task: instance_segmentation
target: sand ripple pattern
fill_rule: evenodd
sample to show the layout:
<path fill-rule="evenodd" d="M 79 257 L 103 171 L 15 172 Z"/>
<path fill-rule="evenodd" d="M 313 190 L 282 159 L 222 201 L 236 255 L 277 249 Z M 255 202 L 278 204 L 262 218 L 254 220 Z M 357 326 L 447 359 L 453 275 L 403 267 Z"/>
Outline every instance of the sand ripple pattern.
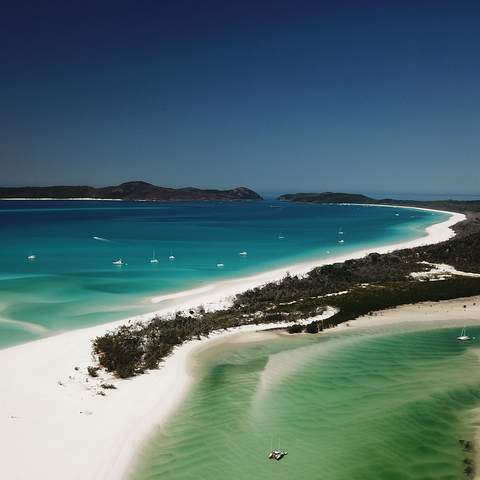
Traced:
<path fill-rule="evenodd" d="M 312 337 L 281 339 L 228 352 L 217 359 L 183 409 L 167 428 L 158 434 L 140 460 L 135 479 L 270 479 L 321 479 L 338 480 L 355 479 L 450 480 L 462 478 L 461 464 L 465 454 L 458 448 L 458 439 L 472 437 L 473 431 L 467 421 L 469 411 L 480 405 L 480 383 L 478 347 L 461 345 L 455 342 L 456 331 L 448 329 L 425 331 L 407 331 L 376 335 L 355 332 L 326 338 Z M 270 462 L 265 458 L 272 442 L 288 449 L 289 456 L 282 462 Z M 265 373 L 274 375 L 272 361 L 278 367 L 284 366 L 287 372 L 265 387 Z M 288 368 L 290 360 L 295 368 Z"/>

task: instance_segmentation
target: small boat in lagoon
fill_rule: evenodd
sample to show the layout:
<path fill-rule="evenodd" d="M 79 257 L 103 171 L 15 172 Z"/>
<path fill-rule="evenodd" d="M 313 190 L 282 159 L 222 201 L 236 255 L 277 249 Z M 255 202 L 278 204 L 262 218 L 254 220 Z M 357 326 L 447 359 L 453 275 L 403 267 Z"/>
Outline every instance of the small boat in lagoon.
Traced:
<path fill-rule="evenodd" d="M 217 263 L 216 267 L 219 268 L 223 268 L 224 266 L 224 264 L 222 263 Z"/>
<path fill-rule="evenodd" d="M 246 251 L 239 252 L 239 255 L 242 256 L 247 256 L 248 254 L 248 252 L 247 251 Z"/>
<path fill-rule="evenodd" d="M 28 255 L 27 259 L 30 261 L 35 261 L 36 259 L 36 255 L 32 254 Z"/>
<path fill-rule="evenodd" d="M 285 457 L 288 453 L 287 451 L 281 449 L 280 446 L 280 440 L 278 449 L 273 449 L 272 445 L 271 447 L 272 449 L 268 456 L 268 459 L 275 460 L 279 461 L 280 460 Z M 273 443 L 271 440 L 271 444 Z"/>
<path fill-rule="evenodd" d="M 276 460 L 278 461 L 285 457 L 288 453 L 287 451 L 279 450 L 272 450 L 268 456 L 269 459 Z"/>
<path fill-rule="evenodd" d="M 112 264 L 116 266 L 123 266 L 124 264 L 123 260 L 120 257 L 120 259 L 113 261 Z"/>
<path fill-rule="evenodd" d="M 467 335 L 466 331 L 466 327 L 464 326 L 461 332 L 460 336 L 457 337 L 457 340 L 462 341 L 468 341 L 472 339 L 471 337 Z"/>

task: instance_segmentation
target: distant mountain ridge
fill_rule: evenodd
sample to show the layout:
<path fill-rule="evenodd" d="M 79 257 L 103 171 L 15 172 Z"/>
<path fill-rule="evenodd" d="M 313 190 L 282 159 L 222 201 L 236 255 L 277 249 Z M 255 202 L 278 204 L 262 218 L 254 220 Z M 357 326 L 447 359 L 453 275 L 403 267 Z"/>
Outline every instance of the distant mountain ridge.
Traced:
<path fill-rule="evenodd" d="M 301 202 L 325 204 L 340 204 L 344 203 L 355 204 L 375 204 L 388 205 L 407 206 L 459 212 L 480 212 L 480 200 L 470 200 L 466 201 L 460 200 L 449 200 L 451 199 L 426 201 L 416 200 L 403 200 L 384 198 L 386 199 L 375 199 L 362 194 L 330 192 L 324 192 L 320 193 L 305 193 L 285 194 L 278 197 L 278 200 L 294 202 Z"/>
<path fill-rule="evenodd" d="M 255 200 L 264 200 L 261 196 L 252 190 L 245 187 L 240 187 L 228 190 L 202 189 L 191 187 L 177 189 L 157 186 L 143 181 L 131 181 L 115 186 L 100 187 L 80 186 L 13 187 L 0 187 L 0 199 L 26 198 L 31 199 L 51 198 L 56 199 L 108 199 L 138 201 L 142 200 L 147 201 L 230 201 Z"/>
<path fill-rule="evenodd" d="M 340 193 L 332 192 L 324 192 L 320 193 L 306 193 L 284 194 L 277 198 L 280 200 L 284 200 L 296 202 L 330 203 L 371 203 L 379 201 L 361 194 Z"/>

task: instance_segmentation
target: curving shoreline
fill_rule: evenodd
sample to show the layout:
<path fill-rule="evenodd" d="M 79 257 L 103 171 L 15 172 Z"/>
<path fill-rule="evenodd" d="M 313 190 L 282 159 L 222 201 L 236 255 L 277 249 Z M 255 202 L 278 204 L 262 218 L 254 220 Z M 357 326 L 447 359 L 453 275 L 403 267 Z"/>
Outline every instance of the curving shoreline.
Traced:
<path fill-rule="evenodd" d="M 314 268 L 324 265 L 341 262 L 351 259 L 358 259 L 374 252 L 382 254 L 391 252 L 395 250 L 419 247 L 445 241 L 455 236 L 455 232 L 450 227 L 466 219 L 465 214 L 423 208 L 386 205 L 354 204 L 365 208 L 374 207 L 403 208 L 414 210 L 420 210 L 451 215 L 447 220 L 431 225 L 425 229 L 426 235 L 412 240 L 356 250 L 340 255 L 319 258 L 310 260 L 248 276 L 214 282 L 188 290 L 151 297 L 147 300 L 153 303 L 163 303 L 170 308 L 189 308 L 204 304 L 212 304 L 212 308 L 222 305 L 231 297 L 243 291 L 260 286 L 267 283 L 280 280 L 288 273 L 292 275 L 304 275 Z M 171 302 L 181 298 L 183 302 Z M 152 316 L 155 312 L 147 315 Z"/>
<path fill-rule="evenodd" d="M 127 321 L 129 319 L 72 331 L 0 351 L 0 360 L 5 367 L 0 373 L 2 392 L 0 400 L 0 447 L 4 455 L 3 467 L 6 476 L 13 479 L 42 478 L 67 478 L 98 479 L 117 479 L 125 476 L 137 452 L 150 432 L 163 423 L 185 396 L 193 380 L 189 366 L 189 358 L 194 351 L 211 341 L 234 333 L 224 332 L 215 334 L 208 340 L 188 342 L 176 349 L 160 369 L 130 380 L 113 380 L 105 374 L 99 381 L 87 377 L 86 369 L 91 363 L 90 345 L 93 338 Z M 305 262 L 247 277 L 226 280 L 191 290 L 152 298 L 153 302 L 162 304 L 158 314 L 205 304 L 210 308 L 215 308 L 237 293 L 281 278 L 288 272 L 301 276 L 316 266 L 362 257 L 373 252 L 384 253 L 403 248 L 411 248 L 444 241 L 455 235 L 450 226 L 465 219 L 465 215 L 451 212 L 443 212 L 451 215 L 448 220 L 427 227 L 425 236 L 405 242 L 351 252 L 344 255 Z M 120 390 L 109 390 L 106 397 L 98 395 L 100 382 L 115 383 Z M 260 330 L 262 326 L 246 326 L 233 331 Z M 131 318 L 135 320 L 151 318 L 156 312 Z M 271 328 L 276 325 L 270 324 L 262 328 Z M 27 455 L 29 459 L 28 465 L 24 460 Z"/>

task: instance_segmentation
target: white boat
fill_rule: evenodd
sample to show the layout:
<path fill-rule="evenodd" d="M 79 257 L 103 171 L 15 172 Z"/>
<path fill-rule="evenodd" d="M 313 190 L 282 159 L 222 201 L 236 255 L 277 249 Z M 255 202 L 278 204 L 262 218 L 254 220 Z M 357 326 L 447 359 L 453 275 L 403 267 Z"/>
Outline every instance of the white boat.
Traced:
<path fill-rule="evenodd" d="M 28 255 L 27 259 L 30 261 L 32 261 L 36 260 L 36 255 L 32 254 Z"/>
<path fill-rule="evenodd" d="M 344 243 L 344 240 L 342 239 L 337 242 L 339 243 Z"/>
<path fill-rule="evenodd" d="M 268 456 L 269 459 L 277 460 L 278 461 L 285 457 L 288 453 L 287 451 L 279 450 L 272 450 Z"/>
<path fill-rule="evenodd" d="M 462 341 L 466 341 L 471 340 L 471 337 L 467 335 L 466 331 L 466 327 L 464 326 L 461 332 L 460 336 L 457 337 L 457 340 Z"/>
<path fill-rule="evenodd" d="M 123 260 L 122 259 L 118 259 L 118 260 L 112 262 L 113 265 L 119 266 L 123 266 L 124 264 Z"/>
<path fill-rule="evenodd" d="M 338 231 L 338 235 L 343 235 L 344 233 L 341 227 Z"/>
<path fill-rule="evenodd" d="M 248 255 L 247 251 L 243 251 L 238 254 L 241 256 L 246 256 Z"/>
<path fill-rule="evenodd" d="M 268 456 L 269 459 L 276 460 L 278 461 L 285 457 L 288 453 L 287 451 L 281 449 L 280 446 L 280 440 L 278 449 L 272 449 Z"/>
<path fill-rule="evenodd" d="M 281 240 L 285 238 L 283 234 L 282 236 L 281 233 L 278 237 L 279 240 Z"/>
<path fill-rule="evenodd" d="M 152 257 L 150 260 L 151 265 L 152 264 L 156 264 L 160 262 L 159 261 L 156 257 L 155 254 L 155 250 L 153 250 Z"/>
<path fill-rule="evenodd" d="M 224 266 L 224 264 L 222 263 L 217 263 L 217 268 L 223 268 Z"/>

